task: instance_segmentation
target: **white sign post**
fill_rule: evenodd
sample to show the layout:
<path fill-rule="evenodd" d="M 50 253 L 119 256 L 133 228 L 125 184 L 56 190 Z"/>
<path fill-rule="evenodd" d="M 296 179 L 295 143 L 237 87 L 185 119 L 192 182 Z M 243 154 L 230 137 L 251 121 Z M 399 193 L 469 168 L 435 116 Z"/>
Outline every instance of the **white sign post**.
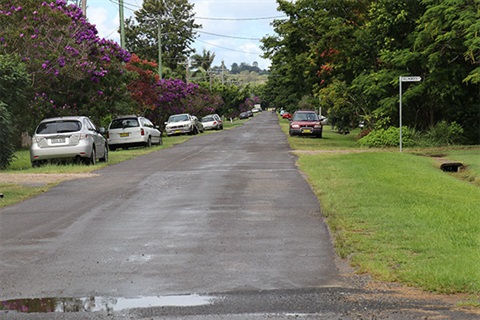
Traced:
<path fill-rule="evenodd" d="M 399 79 L 399 119 L 400 133 L 399 142 L 400 148 L 400 152 L 402 152 L 402 83 L 405 82 L 416 82 L 421 81 L 421 77 L 417 76 L 406 76 L 404 77 L 400 76 Z"/>

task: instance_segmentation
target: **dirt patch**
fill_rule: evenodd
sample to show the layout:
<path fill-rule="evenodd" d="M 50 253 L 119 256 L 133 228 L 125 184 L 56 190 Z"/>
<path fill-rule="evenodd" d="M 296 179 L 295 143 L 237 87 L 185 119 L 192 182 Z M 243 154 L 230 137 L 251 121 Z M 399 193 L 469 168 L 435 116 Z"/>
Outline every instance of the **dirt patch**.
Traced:
<path fill-rule="evenodd" d="M 78 179 L 87 178 L 98 176 L 98 174 L 87 173 L 69 174 L 12 174 L 0 173 L 0 184 L 12 184 L 32 186 L 39 186 L 62 182 L 63 181 Z"/>

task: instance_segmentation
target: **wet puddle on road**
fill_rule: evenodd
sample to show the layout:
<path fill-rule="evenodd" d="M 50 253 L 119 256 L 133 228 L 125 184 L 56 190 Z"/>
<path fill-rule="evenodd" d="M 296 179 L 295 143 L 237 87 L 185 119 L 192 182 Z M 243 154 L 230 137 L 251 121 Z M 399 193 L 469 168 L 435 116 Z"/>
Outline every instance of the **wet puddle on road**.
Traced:
<path fill-rule="evenodd" d="M 110 298 L 100 297 L 78 298 L 48 298 L 26 299 L 19 299 L 0 301 L 0 310 L 9 311 L 14 311 L 26 313 L 49 313 L 56 312 L 60 313 L 75 312 L 93 312 L 104 311 L 109 312 L 137 308 L 160 307 L 189 307 L 213 304 L 215 297 L 203 296 L 194 294 L 192 295 L 164 296 L 129 298 Z"/>

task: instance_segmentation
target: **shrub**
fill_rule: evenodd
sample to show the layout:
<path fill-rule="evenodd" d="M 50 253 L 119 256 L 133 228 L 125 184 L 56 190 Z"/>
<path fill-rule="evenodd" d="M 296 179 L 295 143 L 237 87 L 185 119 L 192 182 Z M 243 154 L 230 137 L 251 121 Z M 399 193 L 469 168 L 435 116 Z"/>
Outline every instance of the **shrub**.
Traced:
<path fill-rule="evenodd" d="M 0 141 L 2 142 L 0 145 L 0 169 L 5 169 L 10 163 L 13 159 L 15 150 L 14 145 L 12 121 L 11 114 L 7 109 L 4 103 L 0 102 Z"/>
<path fill-rule="evenodd" d="M 434 126 L 430 127 L 424 134 L 422 138 L 424 144 L 430 146 L 442 146 L 454 144 L 462 142 L 464 130 L 461 126 L 455 122 L 449 124 L 445 121 L 441 121 Z"/>
<path fill-rule="evenodd" d="M 357 141 L 361 146 L 374 147 L 395 147 L 399 146 L 399 128 L 395 127 L 390 127 L 387 129 L 382 128 L 373 130 L 369 134 L 362 138 Z M 402 145 L 405 147 L 411 147 L 415 145 L 415 131 L 406 127 L 402 127 Z"/>

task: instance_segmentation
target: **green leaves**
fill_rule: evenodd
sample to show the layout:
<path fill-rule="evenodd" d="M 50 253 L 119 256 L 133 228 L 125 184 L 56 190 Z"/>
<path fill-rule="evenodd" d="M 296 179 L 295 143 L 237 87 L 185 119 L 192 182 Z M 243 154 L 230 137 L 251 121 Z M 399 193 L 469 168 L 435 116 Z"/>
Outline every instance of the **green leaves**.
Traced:
<path fill-rule="evenodd" d="M 339 130 L 346 130 L 350 122 L 352 126 L 356 126 L 355 115 L 382 114 L 390 119 L 391 126 L 398 124 L 398 77 L 411 75 L 422 76 L 422 83 L 404 85 L 405 124 L 423 131 L 443 120 L 455 121 L 463 126 L 469 143 L 480 143 L 480 109 L 480 94 L 476 84 L 480 83 L 480 69 L 478 65 L 480 53 L 480 12 L 477 0 L 387 0 L 367 1 L 299 0 L 293 3 L 281 1 L 279 8 L 290 18 L 273 23 L 277 35 L 263 39 L 265 54 L 272 59 L 271 77 L 267 85 L 275 94 L 275 103 L 294 106 L 289 108 L 297 109 L 302 96 L 311 95 L 322 97 L 322 109 L 330 111 L 328 115 Z"/>

